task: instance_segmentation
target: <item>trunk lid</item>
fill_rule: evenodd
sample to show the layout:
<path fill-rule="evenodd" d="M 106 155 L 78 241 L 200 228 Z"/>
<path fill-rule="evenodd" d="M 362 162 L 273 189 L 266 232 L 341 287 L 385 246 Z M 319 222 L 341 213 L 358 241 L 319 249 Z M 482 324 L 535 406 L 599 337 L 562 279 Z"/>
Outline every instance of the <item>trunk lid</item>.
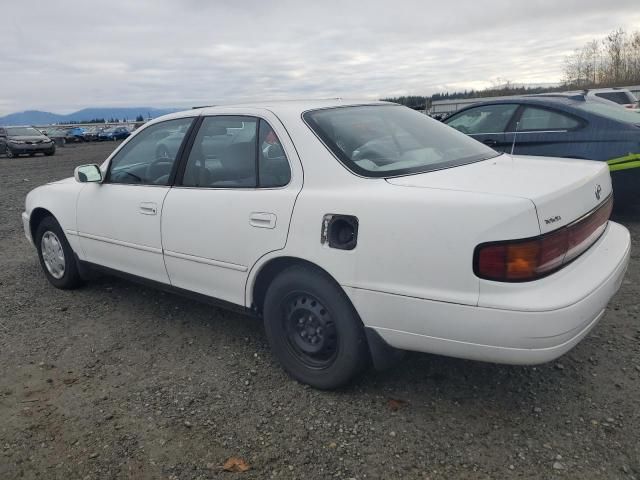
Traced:
<path fill-rule="evenodd" d="M 390 178 L 386 181 L 393 185 L 406 187 L 454 190 L 524 198 L 531 200 L 536 208 L 541 233 L 545 233 L 569 224 L 583 216 L 601 204 L 612 193 L 611 180 L 607 164 L 603 162 L 543 157 L 515 156 L 504 154 L 488 160 L 457 167 L 427 173 Z"/>

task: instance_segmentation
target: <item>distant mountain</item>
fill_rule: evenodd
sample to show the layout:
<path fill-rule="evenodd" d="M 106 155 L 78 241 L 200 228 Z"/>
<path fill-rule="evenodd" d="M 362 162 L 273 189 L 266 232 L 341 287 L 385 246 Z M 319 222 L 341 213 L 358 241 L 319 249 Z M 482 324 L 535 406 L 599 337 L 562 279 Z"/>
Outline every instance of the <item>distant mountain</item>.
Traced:
<path fill-rule="evenodd" d="M 38 125 L 42 124 L 44 125 L 54 123 L 58 123 L 63 121 L 64 115 L 60 115 L 48 112 L 38 111 L 33 110 L 31 111 L 27 111 L 10 114 L 4 117 L 0 117 L 0 125 L 31 125 L 33 124 Z"/>
<path fill-rule="evenodd" d="M 80 122 L 87 122 L 94 119 L 116 119 L 121 120 L 125 119 L 133 121 L 140 115 L 144 118 L 153 118 L 177 111 L 178 109 L 170 108 L 160 109 L 148 107 L 130 107 L 126 108 L 86 108 L 70 114 L 64 115 L 34 110 L 15 113 L 10 114 L 0 118 L 0 125 L 44 125 L 57 123 Z"/>

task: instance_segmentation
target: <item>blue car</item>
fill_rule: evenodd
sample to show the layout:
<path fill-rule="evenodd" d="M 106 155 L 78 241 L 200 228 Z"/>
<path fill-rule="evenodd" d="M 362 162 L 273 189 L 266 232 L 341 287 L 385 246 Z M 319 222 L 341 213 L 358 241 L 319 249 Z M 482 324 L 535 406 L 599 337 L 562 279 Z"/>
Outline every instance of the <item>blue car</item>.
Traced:
<path fill-rule="evenodd" d="M 632 199 L 635 203 L 640 197 L 640 113 L 601 101 L 588 99 L 582 94 L 548 94 L 514 97 L 474 104 L 453 114 L 443 121 L 448 125 L 499 151 L 523 155 L 562 157 L 606 161 L 609 165 L 617 198 Z"/>
<path fill-rule="evenodd" d="M 66 130 L 65 135 L 65 140 L 67 143 L 80 142 L 86 141 L 84 137 L 85 133 L 84 129 L 80 127 L 74 127 Z"/>
<path fill-rule="evenodd" d="M 131 134 L 129 130 L 125 127 L 111 127 L 113 128 L 108 128 L 100 132 L 97 137 L 97 141 L 112 140 L 112 141 L 121 140 L 127 138 Z"/>

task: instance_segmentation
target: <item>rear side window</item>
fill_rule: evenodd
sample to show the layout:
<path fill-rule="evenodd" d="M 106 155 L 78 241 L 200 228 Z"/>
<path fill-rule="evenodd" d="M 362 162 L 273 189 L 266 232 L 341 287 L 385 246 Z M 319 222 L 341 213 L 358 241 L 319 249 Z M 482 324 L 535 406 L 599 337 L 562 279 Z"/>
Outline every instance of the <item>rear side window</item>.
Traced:
<path fill-rule="evenodd" d="M 191 187 L 230 188 L 255 187 L 257 183 L 256 154 L 256 140 L 258 123 L 256 118 L 237 116 L 211 116 L 204 119 L 196 136 L 188 158 L 182 184 Z"/>
<path fill-rule="evenodd" d="M 288 161 L 280 141 L 272 127 L 266 121 L 261 119 L 259 127 L 259 144 L 260 146 L 258 154 L 259 172 L 259 186 L 265 188 L 281 187 L 288 184 L 291 177 L 291 173 Z"/>
<path fill-rule="evenodd" d="M 481 106 L 467 110 L 451 117 L 445 123 L 454 128 L 466 134 L 480 134 L 503 133 L 518 106 L 515 104 L 498 104 Z"/>
<path fill-rule="evenodd" d="M 520 131 L 569 130 L 577 128 L 581 125 L 577 119 L 559 112 L 552 110 L 535 107 L 527 106 L 521 114 L 519 129 Z"/>
<path fill-rule="evenodd" d="M 291 176 L 289 164 L 280 141 L 272 128 L 266 121 L 254 117 L 221 115 L 204 118 L 189 154 L 182 182 L 182 186 L 210 188 L 267 188 L 280 187 L 288 184 Z"/>

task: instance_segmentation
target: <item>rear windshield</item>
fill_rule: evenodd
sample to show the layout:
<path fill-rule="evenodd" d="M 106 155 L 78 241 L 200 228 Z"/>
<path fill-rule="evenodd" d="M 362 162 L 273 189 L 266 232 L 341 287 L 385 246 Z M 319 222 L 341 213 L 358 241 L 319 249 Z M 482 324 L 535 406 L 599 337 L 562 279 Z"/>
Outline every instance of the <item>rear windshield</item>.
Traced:
<path fill-rule="evenodd" d="M 593 102 L 586 101 L 578 104 L 578 108 L 588 112 L 603 116 L 617 121 L 639 125 L 640 123 L 640 112 L 638 111 L 630 110 L 620 106 L 606 104 L 602 102 L 591 101 Z"/>
<path fill-rule="evenodd" d="M 34 128 L 30 127 L 11 127 L 6 129 L 8 136 L 40 136 L 43 134 Z"/>
<path fill-rule="evenodd" d="M 616 103 L 624 105 L 625 104 L 632 104 L 637 103 L 637 99 L 629 92 L 619 91 L 612 92 L 601 92 L 594 95 Z"/>
<path fill-rule="evenodd" d="M 441 169 L 474 162 L 494 157 L 499 153 L 450 127 L 408 108 L 395 105 L 369 105 L 341 107 L 310 111 L 303 114 L 303 118 L 310 127 L 342 163 L 356 174 L 367 177 L 386 177 L 409 174 Z"/>

